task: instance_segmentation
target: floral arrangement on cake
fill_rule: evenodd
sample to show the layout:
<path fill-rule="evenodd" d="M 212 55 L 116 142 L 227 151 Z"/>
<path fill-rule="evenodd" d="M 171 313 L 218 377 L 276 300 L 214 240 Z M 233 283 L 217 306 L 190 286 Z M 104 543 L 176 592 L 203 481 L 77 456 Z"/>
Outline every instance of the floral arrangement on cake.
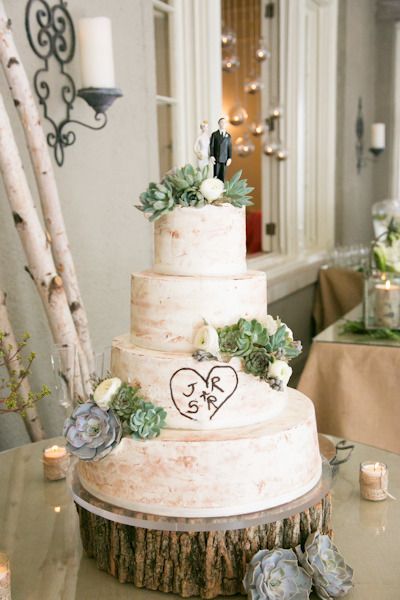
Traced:
<path fill-rule="evenodd" d="M 164 426 L 167 414 L 165 410 L 145 400 L 141 395 L 139 386 L 131 386 L 114 377 L 100 380 L 89 401 L 78 405 L 64 423 L 64 435 L 67 441 L 67 448 L 70 453 L 76 455 L 82 460 L 99 460 L 107 455 L 112 449 L 118 445 L 123 435 L 145 439 L 151 439 L 157 437 Z"/>
<path fill-rule="evenodd" d="M 167 173 L 160 183 L 150 183 L 147 189 L 140 196 L 140 204 L 135 207 L 149 215 L 149 220 L 154 221 L 178 207 L 192 207 L 201 208 L 208 204 L 218 205 L 229 203 L 236 207 L 248 206 L 252 204 L 250 194 L 254 188 L 247 186 L 247 179 L 241 179 L 242 171 L 238 171 L 229 181 L 223 182 L 216 178 L 209 178 L 209 167 L 198 168 L 188 164 L 181 168 L 177 168 Z"/>
<path fill-rule="evenodd" d="M 305 543 L 303 551 L 300 545 L 296 547 L 296 551 L 289 549 L 276 548 L 272 550 L 261 550 L 254 555 L 247 568 L 243 583 L 244 588 L 250 600 L 307 600 L 310 596 L 312 590 L 323 600 L 329 600 L 342 597 L 351 590 L 353 571 L 345 562 L 337 548 L 332 542 L 328 535 L 323 535 L 318 532 L 314 532 L 309 535 Z"/>
<path fill-rule="evenodd" d="M 235 356 L 242 359 L 244 371 L 265 381 L 274 389 L 281 391 L 285 388 L 292 373 L 292 369 L 288 364 L 290 360 L 298 356 L 302 352 L 301 342 L 293 340 L 293 334 L 290 328 L 278 318 L 274 319 L 271 315 L 267 315 L 265 321 L 241 319 L 235 324 L 220 328 L 216 328 L 206 323 L 195 333 L 194 343 L 196 350 L 192 356 L 199 361 L 208 360 L 216 360 L 228 363 Z"/>

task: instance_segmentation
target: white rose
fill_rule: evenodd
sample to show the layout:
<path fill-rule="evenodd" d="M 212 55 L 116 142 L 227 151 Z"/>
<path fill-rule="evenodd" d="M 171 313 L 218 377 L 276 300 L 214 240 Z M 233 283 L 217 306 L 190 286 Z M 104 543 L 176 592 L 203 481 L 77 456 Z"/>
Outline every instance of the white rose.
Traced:
<path fill-rule="evenodd" d="M 224 189 L 224 183 L 220 180 L 216 178 L 207 178 L 201 183 L 200 190 L 201 194 L 205 197 L 207 201 L 212 202 L 216 201 L 223 195 Z"/>
<path fill-rule="evenodd" d="M 209 325 L 204 325 L 197 331 L 195 337 L 194 342 L 195 348 L 203 350 L 208 352 L 214 356 L 219 357 L 219 338 L 217 330 L 213 327 Z"/>
<path fill-rule="evenodd" d="M 267 315 L 263 323 L 263 324 L 266 328 L 269 336 L 271 336 L 275 334 L 278 328 L 278 324 L 276 320 L 270 315 Z"/>
<path fill-rule="evenodd" d="M 99 384 L 94 392 L 93 398 L 95 402 L 100 408 L 104 410 L 108 410 L 112 401 L 118 392 L 122 384 L 122 382 L 119 378 L 115 377 L 116 378 L 110 378 L 103 381 Z"/>
<path fill-rule="evenodd" d="M 292 373 L 292 368 L 284 361 L 280 360 L 276 360 L 269 365 L 268 372 L 268 376 L 276 378 L 283 381 L 284 386 L 286 386 L 290 378 Z"/>

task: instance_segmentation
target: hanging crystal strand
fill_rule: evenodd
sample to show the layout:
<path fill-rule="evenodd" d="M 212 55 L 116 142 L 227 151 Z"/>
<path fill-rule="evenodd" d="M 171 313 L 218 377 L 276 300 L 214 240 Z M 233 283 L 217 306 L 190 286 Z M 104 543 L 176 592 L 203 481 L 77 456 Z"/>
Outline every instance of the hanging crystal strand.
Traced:
<path fill-rule="evenodd" d="M 237 37 L 236 30 L 232 28 L 232 23 L 230 15 L 230 0 L 225 0 L 223 7 L 224 21 L 226 24 L 226 28 L 224 23 L 224 25 L 221 37 L 221 42 L 223 51 L 222 66 L 223 71 L 228 73 L 236 71 L 240 66 L 240 61 L 238 56 L 236 47 L 237 41 Z"/>
<path fill-rule="evenodd" d="M 248 116 L 247 112 L 242 105 L 239 90 L 239 69 L 236 69 L 235 74 L 235 103 L 228 116 L 230 124 L 235 126 L 239 126 L 247 120 Z M 238 31 L 237 13 L 240 0 L 232 0 L 233 12 L 233 25 L 237 33 Z M 238 54 L 242 57 L 241 66 L 242 73 L 245 66 L 243 59 L 243 45 L 241 35 L 238 35 Z M 239 46 L 239 41 L 240 39 L 241 46 Z"/>
<path fill-rule="evenodd" d="M 251 35 L 247 29 L 248 21 L 245 17 L 245 7 L 246 0 L 240 0 L 240 5 L 239 3 L 241 21 L 243 24 L 243 30 L 241 38 L 243 46 L 244 70 L 245 77 L 249 70 L 248 36 L 248 32 Z M 249 135 L 248 130 L 246 130 L 243 135 L 237 138 L 235 142 L 235 148 L 239 157 L 246 157 L 250 155 L 254 152 L 255 148 L 254 144 Z M 241 85 L 241 92 L 243 96 L 243 105 L 247 116 L 248 114 L 248 100 L 245 88 Z"/>
<path fill-rule="evenodd" d="M 262 88 L 261 77 L 261 65 L 256 59 L 256 42 L 259 36 L 259 15 L 257 15 L 257 8 L 258 0 L 252 0 L 252 7 L 253 29 L 252 42 L 251 55 L 252 65 L 254 65 L 255 75 L 255 79 L 260 82 L 260 89 Z M 256 117 L 249 127 L 250 133 L 255 137 L 259 137 L 265 132 L 265 126 L 261 117 L 261 95 L 258 94 L 255 99 L 256 105 Z"/>

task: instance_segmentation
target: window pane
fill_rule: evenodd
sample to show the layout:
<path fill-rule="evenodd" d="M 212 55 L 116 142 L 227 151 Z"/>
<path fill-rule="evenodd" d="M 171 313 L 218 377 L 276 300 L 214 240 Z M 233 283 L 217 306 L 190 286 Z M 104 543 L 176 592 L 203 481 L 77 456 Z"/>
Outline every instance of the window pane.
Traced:
<path fill-rule="evenodd" d="M 157 95 L 167 96 L 171 96 L 171 81 L 169 57 L 170 57 L 169 23 L 169 17 L 168 13 L 155 10 L 154 15 L 155 47 L 156 73 L 156 87 Z"/>
<path fill-rule="evenodd" d="M 158 133 L 159 153 L 159 158 L 160 174 L 162 175 L 168 171 L 173 167 L 173 153 L 172 130 L 172 106 L 165 104 L 161 104 L 157 106 Z"/>

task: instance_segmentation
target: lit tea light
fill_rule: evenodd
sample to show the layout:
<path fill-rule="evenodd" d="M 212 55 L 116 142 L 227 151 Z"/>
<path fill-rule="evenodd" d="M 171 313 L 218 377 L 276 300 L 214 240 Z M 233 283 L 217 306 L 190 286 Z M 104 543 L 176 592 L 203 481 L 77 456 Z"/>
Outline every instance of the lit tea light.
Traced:
<path fill-rule="evenodd" d="M 65 447 L 60 447 L 55 445 L 44 450 L 42 459 L 45 478 L 52 481 L 62 479 L 66 477 L 70 461 L 70 457 Z"/>
<path fill-rule="evenodd" d="M 384 283 L 375 286 L 375 317 L 377 326 L 392 329 L 400 328 L 400 286 L 392 283 L 388 278 Z"/>
<path fill-rule="evenodd" d="M 55 506 L 54 508 L 54 512 L 56 513 L 60 513 L 61 511 L 61 507 L 59 506 Z"/>
<path fill-rule="evenodd" d="M 278 145 L 274 142 L 269 142 L 264 145 L 263 150 L 264 154 L 265 154 L 268 156 L 272 156 L 276 153 L 278 149 Z"/>
<path fill-rule="evenodd" d="M 10 569 L 9 560 L 6 554 L 0 552 L 0 600 L 11 600 L 11 574 Z"/>
<path fill-rule="evenodd" d="M 273 108 L 270 114 L 271 117 L 275 119 L 277 119 L 281 118 L 283 114 L 283 110 L 282 107 L 278 106 L 277 106 Z"/>
<path fill-rule="evenodd" d="M 279 161 L 285 161 L 288 157 L 288 152 L 287 150 L 283 148 L 279 148 L 276 152 L 276 159 Z"/>
<path fill-rule="evenodd" d="M 261 46 L 256 50 L 256 58 L 257 62 L 263 62 L 271 57 L 271 53 L 265 47 Z"/>
<path fill-rule="evenodd" d="M 264 132 L 265 131 L 265 127 L 263 123 L 259 122 L 253 122 L 250 126 L 250 131 L 253 136 L 257 137 L 261 136 Z"/>
<path fill-rule="evenodd" d="M 379 462 L 364 462 L 360 464 L 360 472 L 359 476 L 361 496 L 366 500 L 377 501 L 385 500 L 389 494 L 388 493 L 388 469 L 386 464 Z"/>

